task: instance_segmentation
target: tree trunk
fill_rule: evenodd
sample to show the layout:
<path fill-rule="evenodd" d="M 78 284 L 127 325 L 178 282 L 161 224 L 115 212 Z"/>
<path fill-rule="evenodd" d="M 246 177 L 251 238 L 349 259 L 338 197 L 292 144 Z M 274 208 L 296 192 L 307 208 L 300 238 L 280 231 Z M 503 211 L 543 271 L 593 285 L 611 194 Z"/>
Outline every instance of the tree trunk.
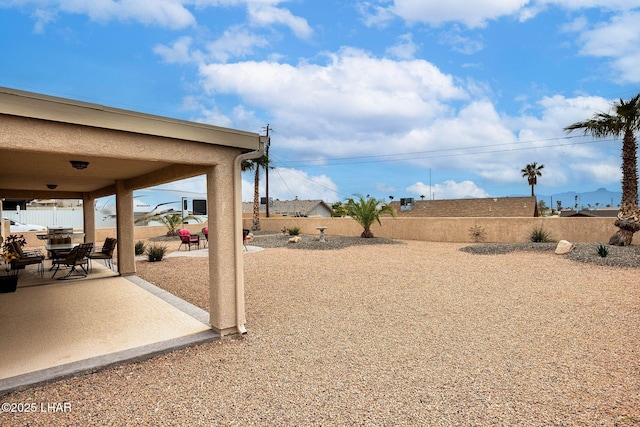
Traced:
<path fill-rule="evenodd" d="M 256 231 L 260 230 L 259 206 L 259 172 L 260 168 L 258 164 L 255 165 L 254 190 L 254 194 L 253 217 L 253 222 L 252 231 Z"/>
<path fill-rule="evenodd" d="M 374 236 L 369 227 L 365 227 L 364 230 L 361 235 L 362 238 L 373 238 Z"/>
<path fill-rule="evenodd" d="M 622 150 L 622 193 L 621 208 L 614 225 L 620 229 L 610 238 L 609 245 L 625 246 L 630 244 L 633 238 L 633 234 L 640 229 L 640 214 L 638 204 L 638 186 L 637 163 L 637 144 L 632 130 L 627 129 L 624 134 Z"/>
<path fill-rule="evenodd" d="M 634 233 L 640 230 L 640 223 L 637 218 L 619 218 L 615 221 L 615 225 L 620 228 L 615 234 L 610 237 L 609 243 L 610 245 L 621 246 L 626 246 L 631 244 L 633 237 Z"/>

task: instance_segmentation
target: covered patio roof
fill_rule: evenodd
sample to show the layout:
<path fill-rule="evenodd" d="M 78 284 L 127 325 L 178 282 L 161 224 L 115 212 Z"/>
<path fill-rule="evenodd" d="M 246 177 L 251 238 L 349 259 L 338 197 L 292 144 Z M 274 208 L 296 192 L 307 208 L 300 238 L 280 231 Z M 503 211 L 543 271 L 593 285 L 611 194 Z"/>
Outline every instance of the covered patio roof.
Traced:
<path fill-rule="evenodd" d="M 67 198 L 82 199 L 84 194 L 91 193 L 95 198 L 115 194 L 115 183 L 121 181 L 136 189 L 198 175 L 205 173 L 204 167 L 212 164 L 211 147 L 240 149 L 243 153 L 259 149 L 259 134 L 130 111 L 0 87 L 0 114 L 3 120 L 0 135 L 0 198 Z M 70 163 L 73 159 L 90 163 L 85 170 L 74 169 Z M 56 185 L 56 189 L 49 189 L 46 185 Z M 54 129 L 48 124 L 58 124 Z M 201 156 L 209 148 L 209 153 Z"/>
<path fill-rule="evenodd" d="M 107 107 L 99 105 L 0 87 L 0 199 L 83 199 L 85 242 L 95 242 L 95 200 L 100 197 L 116 195 L 118 253 L 118 271 L 123 276 L 135 275 L 133 191 L 194 176 L 205 175 L 207 186 L 207 208 L 209 215 L 209 230 L 210 324 L 212 329 L 221 335 L 245 332 L 244 287 L 242 251 L 241 161 L 262 155 L 263 142 L 259 134 Z M 8 234 L 9 228 L 5 221 L 0 233 Z M 84 162 L 85 168 L 73 166 L 75 161 Z"/>

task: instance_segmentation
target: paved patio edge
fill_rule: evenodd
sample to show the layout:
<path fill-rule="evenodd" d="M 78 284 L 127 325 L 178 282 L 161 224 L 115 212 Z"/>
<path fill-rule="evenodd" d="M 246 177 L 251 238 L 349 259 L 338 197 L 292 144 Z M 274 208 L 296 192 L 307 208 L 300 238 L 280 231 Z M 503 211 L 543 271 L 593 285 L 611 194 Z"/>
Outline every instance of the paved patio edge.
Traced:
<path fill-rule="evenodd" d="M 136 362 L 151 358 L 161 354 L 208 342 L 219 340 L 221 335 L 211 329 L 197 333 L 160 342 L 82 360 L 0 380 L 0 396 L 13 392 L 84 374 L 92 373 L 121 364 Z M 151 284 L 136 276 L 126 277 L 129 281 L 156 296 L 204 324 L 208 326 L 209 313 Z"/>

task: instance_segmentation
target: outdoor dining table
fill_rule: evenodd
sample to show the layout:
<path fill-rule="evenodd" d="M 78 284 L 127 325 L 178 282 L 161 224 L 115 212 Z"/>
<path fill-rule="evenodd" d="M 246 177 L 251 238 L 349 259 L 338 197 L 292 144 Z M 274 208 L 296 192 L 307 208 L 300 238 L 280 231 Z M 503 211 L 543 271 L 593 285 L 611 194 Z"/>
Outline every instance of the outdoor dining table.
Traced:
<path fill-rule="evenodd" d="M 50 258 L 53 259 L 59 258 L 61 254 L 67 252 L 71 250 L 79 244 L 77 243 L 66 243 L 64 244 L 45 244 L 45 248 L 48 252 L 50 254 Z"/>

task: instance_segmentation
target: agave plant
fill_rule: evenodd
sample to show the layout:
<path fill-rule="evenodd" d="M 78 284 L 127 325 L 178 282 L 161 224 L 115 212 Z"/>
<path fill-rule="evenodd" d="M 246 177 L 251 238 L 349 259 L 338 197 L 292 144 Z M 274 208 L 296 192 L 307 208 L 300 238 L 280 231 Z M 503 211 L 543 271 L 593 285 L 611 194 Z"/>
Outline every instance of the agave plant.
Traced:
<path fill-rule="evenodd" d="M 599 244 L 597 248 L 597 252 L 600 257 L 604 258 L 608 256 L 609 251 L 608 247 L 602 244 Z"/>

